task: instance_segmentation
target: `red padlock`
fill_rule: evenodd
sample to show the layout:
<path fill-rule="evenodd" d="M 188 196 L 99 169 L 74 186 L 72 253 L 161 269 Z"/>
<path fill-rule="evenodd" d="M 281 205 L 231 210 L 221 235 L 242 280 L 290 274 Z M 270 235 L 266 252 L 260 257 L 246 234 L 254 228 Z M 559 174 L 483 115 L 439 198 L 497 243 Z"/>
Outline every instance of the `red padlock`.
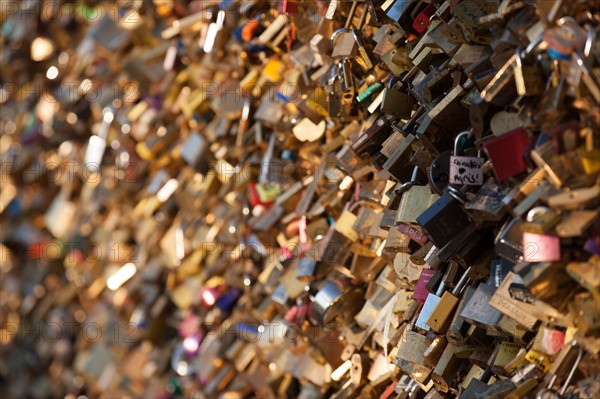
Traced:
<path fill-rule="evenodd" d="M 251 182 L 248 186 L 250 197 L 250 204 L 253 208 L 258 205 L 263 205 L 261 206 L 267 207 L 271 206 L 274 202 L 275 201 L 270 201 L 266 202 L 262 201 L 259 194 L 255 184 Z"/>
<path fill-rule="evenodd" d="M 524 159 L 524 153 L 530 144 L 529 136 L 526 130 L 522 128 L 519 128 L 503 134 L 499 136 L 486 140 L 483 144 L 484 149 L 491 161 L 496 178 L 500 181 L 506 180 L 526 170 L 526 165 Z"/>
<path fill-rule="evenodd" d="M 436 7 L 432 4 L 428 4 L 416 17 L 412 25 L 413 29 L 419 33 L 421 33 L 425 31 L 429 25 L 431 16 L 437 11 Z"/>
<path fill-rule="evenodd" d="M 298 12 L 298 7 L 295 0 L 281 0 L 279 4 L 279 11 L 282 13 L 293 14 L 297 14 Z"/>
<path fill-rule="evenodd" d="M 422 269 L 421 274 L 415 288 L 412 298 L 419 301 L 424 301 L 427 297 L 429 293 L 426 287 L 428 282 L 434 274 L 436 270 L 430 269 Z"/>

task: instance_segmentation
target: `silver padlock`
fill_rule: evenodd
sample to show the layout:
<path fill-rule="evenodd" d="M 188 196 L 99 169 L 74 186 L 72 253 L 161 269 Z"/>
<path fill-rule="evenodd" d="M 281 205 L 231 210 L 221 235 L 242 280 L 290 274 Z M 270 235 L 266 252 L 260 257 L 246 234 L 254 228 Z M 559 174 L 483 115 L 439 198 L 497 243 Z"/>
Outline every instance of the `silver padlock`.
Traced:
<path fill-rule="evenodd" d="M 483 157 L 458 156 L 458 145 L 461 138 L 470 135 L 472 131 L 465 131 L 456 136 L 454 144 L 454 151 L 452 156 L 450 156 L 449 181 L 452 184 L 467 185 L 483 185 L 484 182 L 482 169 L 484 161 Z"/>
<path fill-rule="evenodd" d="M 357 43 L 351 28 L 352 24 L 352 20 L 359 2 L 353 2 L 344 27 L 337 30 L 331 35 L 331 44 L 333 48 L 332 54 L 332 58 L 337 59 L 343 59 L 352 57 Z"/>

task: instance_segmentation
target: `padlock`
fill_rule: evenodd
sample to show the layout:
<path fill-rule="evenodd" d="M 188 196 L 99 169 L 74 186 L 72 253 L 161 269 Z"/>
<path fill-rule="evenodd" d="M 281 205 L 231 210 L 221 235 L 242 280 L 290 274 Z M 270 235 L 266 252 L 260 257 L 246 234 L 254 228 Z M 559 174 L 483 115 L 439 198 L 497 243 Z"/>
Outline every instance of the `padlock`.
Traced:
<path fill-rule="evenodd" d="M 393 3 L 389 8 L 385 10 L 387 16 L 391 19 L 395 21 L 406 31 L 412 26 L 411 20 L 410 16 L 416 4 L 407 0 L 398 0 Z"/>
<path fill-rule="evenodd" d="M 457 310 L 455 313 L 447 332 L 446 333 L 446 337 L 449 343 L 451 343 L 457 346 L 462 346 L 463 344 L 465 335 L 469 325 L 462 317 L 461 314 L 470 299 L 475 291 L 472 287 L 468 286 L 465 289 Z"/>
<path fill-rule="evenodd" d="M 428 242 L 420 248 L 415 251 L 410 255 L 409 259 L 413 264 L 420 265 L 424 265 L 427 263 L 426 258 L 429 254 L 433 245 L 432 243 Z"/>
<path fill-rule="evenodd" d="M 382 57 L 384 54 L 392 49 L 404 35 L 403 32 L 396 27 L 390 24 L 383 24 L 372 37 L 372 40 L 377 43 L 377 44 L 373 50 L 373 54 Z"/>
<path fill-rule="evenodd" d="M 436 387 L 440 392 L 447 393 L 449 390 L 450 385 L 454 377 L 456 370 L 460 364 L 460 360 L 455 353 L 459 350 L 459 347 L 449 343 L 446 347 L 444 351 L 432 373 L 431 378 Z"/>
<path fill-rule="evenodd" d="M 515 276 L 514 272 L 509 272 L 501 284 L 493 294 L 491 299 L 488 302 L 491 306 L 501 312 L 505 315 L 517 321 L 527 329 L 532 329 L 538 319 L 531 313 L 534 309 L 532 305 L 517 301 L 511 298 L 509 291 L 509 286 L 514 282 Z"/>
<path fill-rule="evenodd" d="M 84 164 L 85 168 L 91 171 L 96 171 L 100 168 L 106 147 L 106 142 L 109 132 L 110 127 L 114 118 L 114 111 L 109 106 L 103 110 L 103 117 L 102 124 L 98 133 L 98 135 L 94 135 L 90 137 L 84 158 Z M 154 141 L 158 143 L 159 138 L 155 136 Z"/>
<path fill-rule="evenodd" d="M 550 377 L 547 387 L 546 387 L 539 391 L 536 395 L 536 399 L 553 398 L 560 398 L 564 397 L 572 377 L 580 363 L 583 353 L 582 349 L 579 345 L 578 349 L 577 356 L 568 375 L 566 377 L 560 390 L 556 390 L 552 389 L 556 381 L 557 377 L 557 373 L 556 369 L 552 374 L 549 374 L 546 378 Z M 578 345 L 577 341 L 573 340 L 571 344 L 569 349 L 577 347 Z M 565 360 L 566 353 L 562 358 L 555 363 L 560 364 L 560 362 Z"/>
<path fill-rule="evenodd" d="M 424 357 L 424 353 L 431 344 L 432 340 L 416 332 L 411 331 L 407 328 L 405 328 L 398 344 L 396 355 L 396 360 L 403 360 L 414 365 L 424 366 L 425 362 Z"/>
<path fill-rule="evenodd" d="M 380 107 L 381 111 L 387 114 L 390 114 L 402 119 L 406 119 L 410 118 L 414 104 L 413 97 L 396 87 L 395 83 L 396 79 L 390 79 L 388 86 L 384 89 L 382 102 Z"/>
<path fill-rule="evenodd" d="M 395 130 L 383 143 L 381 150 L 381 154 L 385 156 L 388 160 L 394 153 L 402 144 L 405 139 L 403 134 Z"/>
<path fill-rule="evenodd" d="M 484 382 L 474 378 L 470 380 L 469 384 L 461 396 L 461 398 L 479 399 L 488 398 L 504 398 L 506 394 L 514 390 L 515 384 L 510 380 L 500 380 L 488 385 Z"/>
<path fill-rule="evenodd" d="M 482 27 L 482 23 L 481 21 L 491 13 L 497 11 L 496 7 L 490 5 L 477 3 L 474 1 L 467 1 L 465 4 L 457 5 L 457 7 L 452 7 L 451 11 L 457 20 L 465 35 L 469 40 L 477 43 L 486 44 L 490 42 L 490 38 L 485 34 L 487 33 Z"/>
<path fill-rule="evenodd" d="M 599 300 L 594 294 L 585 292 L 576 295 L 573 306 L 576 316 L 577 323 L 583 331 L 589 332 L 598 330 L 600 327 L 600 318 L 597 311 Z"/>
<path fill-rule="evenodd" d="M 449 180 L 449 184 L 470 185 L 483 185 L 483 172 L 482 168 L 484 161 L 482 157 L 472 157 L 458 156 L 458 150 L 459 142 L 462 137 L 468 136 L 471 133 L 467 131 L 458 134 L 455 139 L 453 155 L 450 157 Z"/>
<path fill-rule="evenodd" d="M 428 4 L 420 12 L 415 18 L 413 23 L 412 28 L 419 33 L 423 33 L 427 28 L 430 22 L 431 17 L 433 16 L 437 9 L 433 4 Z"/>
<path fill-rule="evenodd" d="M 418 86 L 422 92 L 422 97 L 425 102 L 429 104 L 434 104 L 442 96 L 449 92 L 452 87 L 452 77 L 450 69 L 446 68 L 439 68 L 441 69 L 432 68 L 431 72 L 426 75 L 415 88 L 416 90 Z"/>
<path fill-rule="evenodd" d="M 340 111 L 337 116 L 345 120 L 349 118 L 356 118 L 358 110 L 355 106 L 354 99 L 355 101 L 355 95 L 354 78 L 352 74 L 350 63 L 347 59 L 342 59 L 339 64 L 339 70 L 341 71 L 342 81 L 342 89 L 340 95 Z"/>
<path fill-rule="evenodd" d="M 398 207 L 400 203 L 402 193 L 398 193 L 393 187 L 390 194 L 386 194 L 390 199 L 387 205 L 384 209 L 382 219 L 379 226 L 383 229 L 389 229 L 395 225 L 395 219 L 397 212 Z M 399 185 L 399 183 L 396 184 Z"/>
<path fill-rule="evenodd" d="M 353 287 L 341 278 L 335 281 L 327 281 L 317 293 L 314 298 L 311 313 L 321 326 L 327 326 L 333 323 L 340 326 L 347 322 L 349 318 L 355 315 L 362 306 L 364 302 L 363 291 L 358 287 Z"/>
<path fill-rule="evenodd" d="M 366 87 L 363 91 L 359 92 L 356 98 L 358 102 L 365 106 L 366 106 L 370 109 L 372 105 L 377 99 L 384 88 L 380 82 L 376 82 Z"/>
<path fill-rule="evenodd" d="M 449 56 L 452 56 L 458 49 L 463 41 L 461 37 L 462 35 L 456 27 L 451 24 L 439 19 L 436 17 L 430 24 L 426 35 L 432 42 Z"/>
<path fill-rule="evenodd" d="M 416 326 L 426 331 L 430 331 L 430 328 L 439 333 L 445 332 L 446 325 L 446 321 L 449 321 L 453 310 L 458 303 L 457 295 L 467 282 L 469 269 L 461 276 L 452 293 L 444 292 L 446 286 L 442 276 L 435 294 L 429 293 L 417 320 Z M 443 299 L 442 296 L 443 291 L 445 295 Z"/>
<path fill-rule="evenodd" d="M 428 186 L 414 185 L 404 192 L 401 199 L 396 218 L 396 223 L 401 223 L 416 224 L 418 216 L 422 214 L 425 211 L 439 198 L 436 194 L 432 194 Z"/>
<path fill-rule="evenodd" d="M 331 55 L 333 59 L 349 58 L 353 57 L 355 49 L 357 44 L 355 36 L 351 29 L 353 19 L 357 9 L 358 3 L 354 2 L 353 3 L 347 17 L 344 27 L 335 31 L 331 37 L 331 44 L 333 48 L 332 55 Z M 365 12 L 362 16 L 366 16 Z"/>
<path fill-rule="evenodd" d="M 442 195 L 446 187 L 448 186 L 450 178 L 450 159 L 452 155 L 452 151 L 450 150 L 441 153 L 434 160 L 429 169 L 428 176 L 429 182 L 431 187 L 433 191 L 439 195 Z"/>
<path fill-rule="evenodd" d="M 298 265 L 298 271 L 296 277 L 298 280 L 305 281 L 310 281 L 314 278 L 314 274 L 316 263 L 314 260 L 307 256 L 304 256 L 300 261 Z"/>
<path fill-rule="evenodd" d="M 536 262 L 557 261 L 561 259 L 560 248 L 560 238 L 556 236 L 548 234 L 539 234 L 527 232 L 523 232 L 523 260 L 526 262 Z"/>
<path fill-rule="evenodd" d="M 416 221 L 436 247 L 442 247 L 447 244 L 460 232 L 470 225 L 470 221 L 457 201 L 449 193 L 445 193 L 423 213 L 417 217 Z"/>
<path fill-rule="evenodd" d="M 355 40 L 357 47 L 358 54 L 355 60 L 362 68 L 365 72 L 370 70 L 373 68 L 373 64 L 367 50 L 361 33 L 365 24 L 367 17 L 369 14 L 369 10 L 373 8 L 371 4 L 365 1 L 365 6 L 362 11 L 357 27 L 352 29 L 351 32 Z"/>
<path fill-rule="evenodd" d="M 488 127 L 488 123 L 486 116 L 489 111 L 489 104 L 487 103 L 479 96 L 474 99 L 471 103 L 469 108 L 470 114 L 469 113 L 470 123 L 471 127 L 476 137 L 481 137 Z"/>
<path fill-rule="evenodd" d="M 573 262 L 568 264 L 566 268 L 567 273 L 582 286 L 592 293 L 596 292 L 600 286 L 600 279 L 598 279 L 598 275 L 594 273 L 594 269 L 600 265 L 600 257 L 597 255 L 593 255 L 585 262 Z"/>
<path fill-rule="evenodd" d="M 382 167 L 398 180 L 403 181 L 409 180 L 408 179 L 410 169 L 405 167 L 409 160 L 412 150 L 411 146 L 415 139 L 415 135 L 409 134 L 398 144 L 393 152 L 383 164 Z"/>
<path fill-rule="evenodd" d="M 385 117 L 380 117 L 352 143 L 351 147 L 352 151 L 362 158 L 375 155 L 380 150 L 383 143 L 388 136 L 392 129 L 390 124 Z"/>
<path fill-rule="evenodd" d="M 514 218 L 503 225 L 494 242 L 496 246 L 495 250 L 497 255 L 511 262 L 516 262 L 522 260 L 523 256 L 522 235 L 520 228 L 521 220 L 517 218 Z"/>
<path fill-rule="evenodd" d="M 515 61 L 514 72 L 517 94 L 521 96 L 535 96 L 540 95 L 543 91 L 542 70 L 535 66 L 524 66 L 522 63 L 521 50 L 517 48 Z"/>
<path fill-rule="evenodd" d="M 525 164 L 523 160 L 524 152 L 530 144 L 529 136 L 525 130 L 520 128 L 483 142 L 483 147 L 491 161 L 496 178 L 501 182 L 520 173 L 525 170 Z"/>
<path fill-rule="evenodd" d="M 413 300 L 425 301 L 429 293 L 426 287 L 429 281 L 435 273 L 435 270 L 431 269 L 422 269 L 422 270 L 415 288 L 413 295 Z"/>
<path fill-rule="evenodd" d="M 468 280 L 468 276 L 470 269 L 467 269 L 460 278 L 451 292 L 445 291 L 442 296 L 438 301 L 426 322 L 427 325 L 434 331 L 441 334 L 445 334 L 455 310 L 459 302 L 459 294 L 463 289 Z M 463 314 L 463 319 L 465 318 Z"/>
<path fill-rule="evenodd" d="M 494 135 L 499 136 L 507 132 L 509 132 L 524 126 L 522 118 L 518 113 L 503 111 L 497 111 L 492 117 L 489 122 L 491 131 Z"/>
<path fill-rule="evenodd" d="M 543 97 L 541 107 L 538 114 L 536 114 L 535 118 L 541 120 L 543 117 L 549 123 L 555 123 L 560 115 L 560 104 L 562 104 L 566 92 L 565 77 L 560 77 L 557 83 L 551 85 L 549 91 L 547 88 L 547 94 Z M 550 81 L 552 82 L 555 80 L 551 78 Z"/>
<path fill-rule="evenodd" d="M 494 178 L 489 178 L 479 190 L 473 199 L 465 204 L 465 209 L 476 223 L 484 223 L 490 221 L 496 222 L 502 219 L 506 213 L 506 209 L 502 201 L 504 197 L 508 194 L 512 187 L 512 183 L 508 182 L 504 184 L 500 184 Z"/>
<path fill-rule="evenodd" d="M 514 71 L 512 67 L 516 59 L 515 54 L 505 62 L 503 66 L 498 69 L 496 74 L 492 78 L 485 86 L 480 88 L 481 92 L 481 97 L 487 102 L 499 105 L 505 102 L 507 98 L 513 98 L 516 90 L 515 86 L 509 84 L 514 76 Z M 477 66 L 474 63 L 472 67 Z"/>
<path fill-rule="evenodd" d="M 495 287 L 485 284 L 480 284 L 475 291 L 469 301 L 461 312 L 461 317 L 469 323 L 483 328 L 490 331 L 497 331 L 497 326 L 502 315 L 499 311 L 491 307 L 488 303 L 495 290 Z"/>
<path fill-rule="evenodd" d="M 547 200 L 548 205 L 553 209 L 562 210 L 572 210 L 581 207 L 585 207 L 594 203 L 597 200 L 598 186 L 592 186 L 590 187 L 575 189 L 568 192 L 563 192 L 550 196 Z"/>
<path fill-rule="evenodd" d="M 393 75 L 399 76 L 411 69 L 412 65 L 409 56 L 408 49 L 404 46 L 397 47 L 394 45 L 390 45 L 388 50 L 381 56 L 381 60 L 383 61 Z"/>
<path fill-rule="evenodd" d="M 505 367 L 513 361 L 524 349 L 520 344 L 512 343 L 507 341 L 503 341 L 495 350 L 495 354 L 492 365 L 492 369 L 496 374 L 503 375 L 509 374 Z"/>
<path fill-rule="evenodd" d="M 522 232 L 528 232 L 540 234 L 551 231 L 560 220 L 560 215 L 556 212 L 546 207 L 538 206 L 531 209 L 527 214 L 525 223 L 522 223 L 520 227 Z"/>
<path fill-rule="evenodd" d="M 554 329 L 547 326 L 541 326 L 538 331 L 536 336 L 534 339 L 532 349 L 538 352 L 551 356 L 555 357 L 565 344 L 565 333 L 557 329 Z"/>

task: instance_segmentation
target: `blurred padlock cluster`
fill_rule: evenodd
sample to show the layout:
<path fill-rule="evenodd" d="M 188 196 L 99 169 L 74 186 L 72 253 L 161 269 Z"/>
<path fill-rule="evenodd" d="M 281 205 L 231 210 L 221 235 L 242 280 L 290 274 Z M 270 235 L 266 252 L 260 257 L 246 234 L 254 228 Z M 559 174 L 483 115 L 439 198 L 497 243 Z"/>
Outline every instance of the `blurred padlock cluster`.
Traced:
<path fill-rule="evenodd" d="M 373 399 L 598 398 L 600 389 L 600 1 L 580 0 L 0 0 L 0 396 L 8 398 L 302 398 Z"/>

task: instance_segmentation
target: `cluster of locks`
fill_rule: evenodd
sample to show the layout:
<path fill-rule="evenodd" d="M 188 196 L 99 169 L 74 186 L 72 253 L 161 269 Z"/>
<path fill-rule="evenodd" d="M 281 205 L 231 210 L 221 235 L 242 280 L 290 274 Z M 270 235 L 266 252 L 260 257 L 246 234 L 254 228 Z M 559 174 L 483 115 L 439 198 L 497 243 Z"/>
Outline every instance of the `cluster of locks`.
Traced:
<path fill-rule="evenodd" d="M 0 89 L 1 222 L 0 391 L 4 397 L 47 397 L 244 398 L 250 397 L 349 398 L 594 398 L 600 396 L 600 39 L 600 2 L 587 0 L 339 0 L 291 1 L 122 0 L 115 2 L 84 0 L 0 1 L 1 34 Z"/>

